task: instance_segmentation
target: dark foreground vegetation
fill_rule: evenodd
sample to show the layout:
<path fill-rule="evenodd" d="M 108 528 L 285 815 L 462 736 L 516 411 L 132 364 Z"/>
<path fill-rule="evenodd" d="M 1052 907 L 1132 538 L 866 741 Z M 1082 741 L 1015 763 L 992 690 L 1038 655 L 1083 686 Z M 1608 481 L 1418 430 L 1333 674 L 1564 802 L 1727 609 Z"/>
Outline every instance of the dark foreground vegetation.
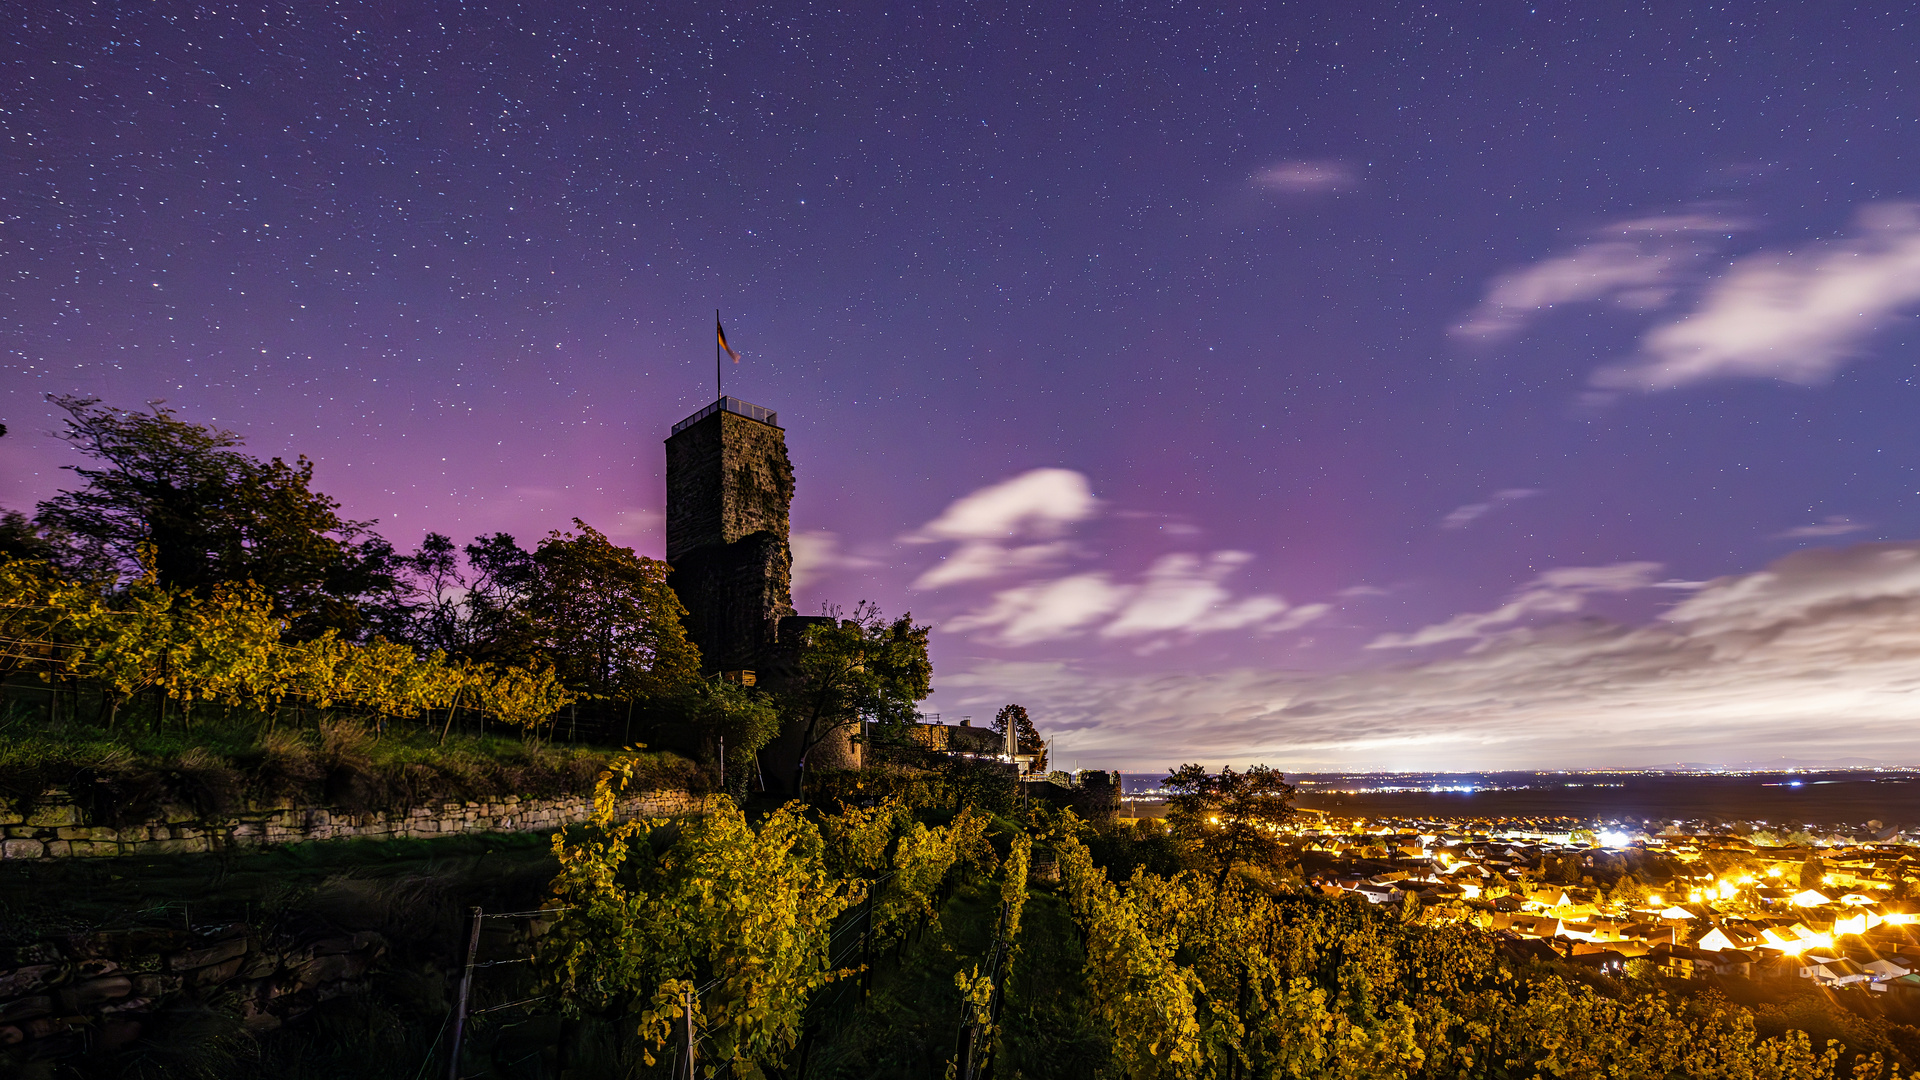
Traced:
<path fill-rule="evenodd" d="M 1920 1030 L 1867 992 L 1665 978 L 1646 970 L 1609 978 L 1413 909 L 1301 893 L 1282 849 L 1235 848 L 1208 822 L 1229 799 L 1203 790 L 1198 815 L 1174 813 L 1170 822 L 1088 822 L 963 767 L 837 779 L 858 801 L 738 805 L 714 795 L 701 815 L 677 821 L 596 821 L 556 837 L 302 846 L 264 853 L 155 861 L 69 860 L 0 870 L 0 924 L 14 965 L 57 956 L 70 967 L 39 995 L 55 1006 L 102 980 L 172 972 L 181 951 L 246 940 L 234 968 L 188 968 L 182 988 L 154 1008 L 74 1023 L 0 1053 L 0 1076 L 393 1077 L 444 1075 L 472 905 L 485 910 L 459 1071 L 466 1077 L 671 1077 L 687 1045 L 686 1006 L 700 1075 L 802 1077 L 1866 1077 L 1901 1075 L 1920 1050 Z M 611 794 L 630 770 L 617 759 L 602 782 Z"/>

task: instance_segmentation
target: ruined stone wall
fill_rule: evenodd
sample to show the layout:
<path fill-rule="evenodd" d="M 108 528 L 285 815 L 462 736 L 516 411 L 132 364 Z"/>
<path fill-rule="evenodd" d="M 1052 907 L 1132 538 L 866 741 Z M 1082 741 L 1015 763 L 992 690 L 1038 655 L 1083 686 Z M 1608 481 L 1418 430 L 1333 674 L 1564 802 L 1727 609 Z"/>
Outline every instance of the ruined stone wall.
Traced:
<path fill-rule="evenodd" d="M 466 834 L 553 831 L 588 819 L 593 806 L 590 795 L 525 798 L 510 795 L 486 800 L 416 807 L 397 812 L 355 813 L 336 808 L 281 806 L 255 808 L 208 820 L 183 807 L 170 809 L 162 818 L 120 827 L 90 822 L 82 808 L 59 795 L 26 811 L 0 804 L 0 860 L 190 854 L 320 840 L 426 838 Z M 616 810 L 622 820 L 645 816 L 676 816 L 698 810 L 699 798 L 682 791 L 655 791 L 625 797 Z"/>

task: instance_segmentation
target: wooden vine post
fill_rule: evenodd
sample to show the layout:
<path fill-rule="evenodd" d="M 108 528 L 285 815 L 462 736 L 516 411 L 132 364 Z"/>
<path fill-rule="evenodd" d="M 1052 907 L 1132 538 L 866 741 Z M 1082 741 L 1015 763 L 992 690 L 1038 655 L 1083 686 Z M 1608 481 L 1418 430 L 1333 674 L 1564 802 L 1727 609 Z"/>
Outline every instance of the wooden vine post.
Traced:
<path fill-rule="evenodd" d="M 460 1067 L 463 1036 L 483 916 L 482 909 L 476 905 L 470 909 L 470 930 L 464 967 L 458 989 L 447 1075 L 448 1080 L 460 1080 Z"/>

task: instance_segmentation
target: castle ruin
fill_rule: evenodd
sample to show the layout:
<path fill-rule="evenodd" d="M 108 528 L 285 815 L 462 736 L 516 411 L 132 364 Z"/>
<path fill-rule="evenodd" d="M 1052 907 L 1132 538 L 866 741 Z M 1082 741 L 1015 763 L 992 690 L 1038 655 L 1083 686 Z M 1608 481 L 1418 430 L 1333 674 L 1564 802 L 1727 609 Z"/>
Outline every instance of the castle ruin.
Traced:
<path fill-rule="evenodd" d="M 666 554 L 671 569 L 669 583 L 688 611 L 687 629 L 709 673 L 751 671 L 763 667 L 778 639 L 780 620 L 792 616 L 789 511 L 794 488 L 793 472 L 776 412 L 729 397 L 724 397 L 675 425 L 665 443 L 667 466 Z"/>
<path fill-rule="evenodd" d="M 804 626 L 833 621 L 825 616 L 796 616 L 791 597 L 790 507 L 794 489 L 793 472 L 776 412 L 726 396 L 675 425 L 665 443 L 667 463 L 666 557 L 670 567 L 668 582 L 687 610 L 687 634 L 699 649 L 706 674 L 776 689 L 792 685 Z M 800 731 L 787 729 L 760 752 L 759 773 L 768 790 L 790 790 L 803 754 Z M 803 751 L 813 768 L 857 767 L 861 755 L 844 729 Z"/>

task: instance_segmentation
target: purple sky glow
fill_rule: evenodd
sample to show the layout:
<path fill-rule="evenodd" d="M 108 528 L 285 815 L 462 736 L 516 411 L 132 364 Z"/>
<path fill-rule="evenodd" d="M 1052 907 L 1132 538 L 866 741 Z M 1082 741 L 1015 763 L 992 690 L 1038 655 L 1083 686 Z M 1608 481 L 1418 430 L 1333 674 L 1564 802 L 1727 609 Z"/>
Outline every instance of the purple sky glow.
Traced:
<path fill-rule="evenodd" d="M 1023 702 L 1071 765 L 1154 769 L 1178 758 L 1314 769 L 1569 768 L 1676 762 L 1920 762 L 1920 34 L 1905 8 L 1380 4 L 1116 9 L 1111 5 L 461 5 L 397 4 L 23 6 L 0 49 L 15 92 L 0 110 L 0 422 L 0 505 L 25 509 L 63 482 L 49 391 L 171 407 L 244 434 L 257 454 L 314 457 L 319 486 L 397 543 L 506 530 L 528 543 L 577 517 L 658 557 L 667 428 L 714 397 L 709 318 L 719 306 L 744 362 L 725 371 L 727 393 L 779 410 L 796 466 L 797 607 L 871 599 L 935 625 L 936 710 L 949 720 Z"/>

